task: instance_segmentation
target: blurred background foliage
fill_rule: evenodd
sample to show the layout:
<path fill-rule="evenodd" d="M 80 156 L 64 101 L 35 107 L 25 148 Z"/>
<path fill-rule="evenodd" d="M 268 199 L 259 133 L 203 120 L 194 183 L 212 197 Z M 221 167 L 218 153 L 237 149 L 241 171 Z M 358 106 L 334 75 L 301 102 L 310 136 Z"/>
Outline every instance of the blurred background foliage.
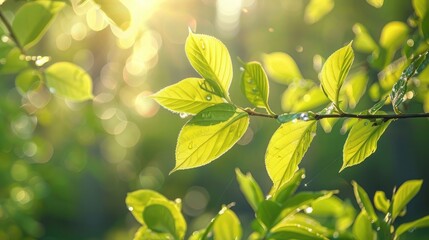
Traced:
<path fill-rule="evenodd" d="M 0 239 L 128 239 L 132 237 L 138 225 L 126 208 L 124 201 L 127 192 L 143 188 L 156 190 L 171 199 L 182 198 L 184 212 L 189 224 L 189 231 L 202 228 L 224 203 L 236 202 L 234 209 L 244 225 L 248 225 L 251 212 L 239 190 L 234 171 L 238 166 L 243 172 L 251 172 L 266 193 L 271 185 L 264 166 L 264 155 L 269 139 L 278 125 L 274 120 L 252 118 L 250 129 L 233 149 L 212 164 L 197 169 L 182 171 L 167 175 L 174 165 L 176 137 L 185 120 L 159 107 L 148 95 L 189 76 L 197 76 L 185 57 L 184 44 L 189 28 L 196 32 L 215 36 L 225 43 L 229 50 L 235 67 L 231 93 L 234 102 L 243 106 L 249 105 L 240 93 L 238 56 L 245 61 L 262 61 L 264 54 L 278 51 L 287 53 L 294 58 L 303 76 L 316 81 L 322 60 L 340 47 L 354 39 L 353 25 L 360 22 L 374 39 L 379 39 L 382 27 L 393 20 L 408 23 L 413 16 L 411 1 L 386 1 L 381 8 L 377 8 L 377 1 L 233 0 L 133 0 L 121 1 L 128 10 L 131 21 L 127 27 L 116 23 L 123 23 L 123 15 L 108 20 L 96 2 L 72 0 L 58 15 L 47 33 L 28 54 L 50 56 L 52 61 L 70 61 L 87 70 L 93 78 L 93 100 L 80 103 L 72 102 L 50 94 L 45 87 L 21 97 L 15 86 L 15 75 L 1 74 L 0 94 Z M 426 119 L 396 121 L 380 140 L 378 150 L 365 162 L 339 174 L 345 137 L 339 133 L 341 127 L 338 123 L 328 135 L 321 130 L 301 164 L 307 175 L 303 187 L 308 190 L 339 189 L 341 199 L 353 199 L 352 179 L 360 183 L 372 197 L 376 190 L 389 191 L 409 179 L 423 179 L 425 183 L 420 193 L 409 206 L 406 218 L 397 220 L 406 222 L 429 214 L 429 187 L 427 137 L 429 129 Z M 271 81 L 270 102 L 274 112 L 281 113 L 281 96 L 287 86 Z M 6 0 L 0 7 L 1 11 L 10 19 L 25 1 Z M 408 112 L 421 112 L 423 108 L 421 103 L 409 104 Z M 416 239 L 427 234 L 423 229 L 407 235 L 408 239 Z M 355 66 L 367 60 L 367 54 L 356 54 Z M 369 106 L 373 101 L 367 96 L 359 104 Z M 369 85 L 377 80 L 370 78 Z"/>

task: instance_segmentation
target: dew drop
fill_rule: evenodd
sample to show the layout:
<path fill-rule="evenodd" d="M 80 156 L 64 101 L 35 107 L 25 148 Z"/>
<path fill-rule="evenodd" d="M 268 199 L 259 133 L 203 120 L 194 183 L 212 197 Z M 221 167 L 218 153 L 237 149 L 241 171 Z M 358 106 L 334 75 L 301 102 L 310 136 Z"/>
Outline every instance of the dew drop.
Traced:
<path fill-rule="evenodd" d="M 309 207 L 304 210 L 305 212 L 305 213 L 309 214 L 313 212 L 313 208 L 311 207 Z"/>
<path fill-rule="evenodd" d="M 55 94 L 56 90 L 55 89 L 51 87 L 50 89 L 49 87 L 49 91 L 53 94 Z"/>
<path fill-rule="evenodd" d="M 271 27 L 269 28 L 268 29 L 269 32 L 274 32 L 274 28 Z"/>
<path fill-rule="evenodd" d="M 258 90 L 255 86 L 253 89 L 252 87 L 252 92 L 255 93 L 259 92 L 258 91 Z"/>
<path fill-rule="evenodd" d="M 212 100 L 212 96 L 213 95 L 210 94 L 206 95 L 205 99 L 208 101 L 211 101 Z"/>
<path fill-rule="evenodd" d="M 188 117 L 189 115 L 186 113 L 181 113 L 179 114 L 180 118 L 182 118 L 183 119 Z"/>
<path fill-rule="evenodd" d="M 304 175 L 303 173 L 301 176 L 301 179 L 305 179 L 306 177 L 305 173 Z"/>
<path fill-rule="evenodd" d="M 128 209 L 129 211 L 133 211 L 133 207 L 129 206 Z"/>
<path fill-rule="evenodd" d="M 378 227 L 377 226 L 376 231 L 380 231 L 381 229 L 382 228 Z"/>
<path fill-rule="evenodd" d="M 247 78 L 247 83 L 252 84 L 253 83 L 253 79 L 249 78 L 248 80 Z"/>
<path fill-rule="evenodd" d="M 336 231 L 335 231 L 332 236 L 334 238 L 338 238 L 339 237 L 339 233 Z"/>
<path fill-rule="evenodd" d="M 245 68 L 244 67 L 240 67 L 240 71 L 244 72 L 245 70 Z"/>
<path fill-rule="evenodd" d="M 305 182 L 304 187 L 308 187 L 308 184 L 306 183 Z"/>
<path fill-rule="evenodd" d="M 205 45 L 204 40 L 201 39 L 200 41 L 202 50 L 205 50 Z"/>
<path fill-rule="evenodd" d="M 2 36 L 1 37 L 1 41 L 5 43 L 9 41 L 9 37 L 5 35 L 4 35 Z"/>
<path fill-rule="evenodd" d="M 414 45 L 414 40 L 412 39 L 408 39 L 407 42 L 406 42 L 409 47 L 413 47 Z"/>
<path fill-rule="evenodd" d="M 193 142 L 191 141 L 188 145 L 188 149 L 192 149 L 193 147 Z"/>
<path fill-rule="evenodd" d="M 300 45 L 296 47 L 296 51 L 299 53 L 303 52 L 304 49 L 302 45 L 301 47 Z"/>

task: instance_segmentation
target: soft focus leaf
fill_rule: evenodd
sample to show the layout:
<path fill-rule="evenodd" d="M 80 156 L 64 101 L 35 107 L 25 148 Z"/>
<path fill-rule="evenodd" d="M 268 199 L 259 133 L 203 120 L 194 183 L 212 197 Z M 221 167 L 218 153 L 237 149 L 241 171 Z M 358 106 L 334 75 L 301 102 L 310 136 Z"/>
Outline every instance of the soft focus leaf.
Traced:
<path fill-rule="evenodd" d="M 131 19 L 130 11 L 128 9 L 120 0 L 95 0 L 93 1 L 99 5 L 101 9 L 112 22 L 117 26 L 123 30 L 127 30 L 130 25 Z"/>
<path fill-rule="evenodd" d="M 389 210 L 390 204 L 390 200 L 386 198 L 385 193 L 382 191 L 376 191 L 375 195 L 374 196 L 374 205 L 376 209 L 384 213 L 387 213 Z"/>
<path fill-rule="evenodd" d="M 16 73 L 28 67 L 28 62 L 21 59 L 21 53 L 19 49 L 18 48 L 15 48 L 8 50 L 4 59 L 5 60 L 4 64 L 0 64 L 0 74 L 9 74 Z"/>
<path fill-rule="evenodd" d="M 242 91 L 246 97 L 254 106 L 267 109 L 268 113 L 272 113 L 268 104 L 269 90 L 269 85 L 267 76 L 265 72 L 260 63 L 256 62 L 249 62 L 244 65 L 244 69 L 241 80 L 241 85 Z"/>
<path fill-rule="evenodd" d="M 332 0 L 311 0 L 305 8 L 304 19 L 308 24 L 312 24 L 318 21 L 327 14 L 334 8 L 334 1 Z"/>
<path fill-rule="evenodd" d="M 150 230 L 147 226 L 143 225 L 144 226 L 141 226 L 135 234 L 133 240 L 149 240 L 147 239 L 154 240 L 173 240 L 173 237 L 168 234 L 162 233 L 157 233 Z"/>
<path fill-rule="evenodd" d="M 352 231 L 355 236 L 357 240 L 373 240 L 375 236 L 373 232 L 371 223 L 365 211 L 361 211 L 357 217 L 354 223 Z"/>
<path fill-rule="evenodd" d="M 291 121 L 281 125 L 273 135 L 269 143 L 266 154 L 265 159 L 266 168 L 275 188 L 279 189 L 284 184 L 290 180 L 298 169 L 298 165 L 302 159 L 316 133 L 317 121 Z"/>
<path fill-rule="evenodd" d="M 155 199 L 159 199 L 163 200 L 168 201 L 164 196 L 154 191 L 144 189 L 146 190 L 139 190 L 132 192 L 128 193 L 125 201 L 128 208 L 136 219 L 136 220 L 142 224 L 144 224 L 143 217 L 143 211 L 146 206 L 150 203 L 150 200 Z"/>
<path fill-rule="evenodd" d="M 82 101 L 92 99 L 92 80 L 88 73 L 83 69 L 76 65 L 72 63 L 66 62 L 58 62 L 48 67 L 45 71 L 46 84 L 50 89 L 53 93 L 68 99 L 76 101 Z"/>
<path fill-rule="evenodd" d="M 296 214 L 289 216 L 276 225 L 272 230 L 272 232 L 276 232 L 278 228 L 279 229 L 280 229 L 284 226 L 289 226 L 293 225 L 295 226 L 297 225 L 310 229 L 317 234 L 325 236 L 329 234 L 329 229 L 324 226 L 316 220 L 309 216 L 309 215 L 302 213 L 296 213 Z"/>
<path fill-rule="evenodd" d="M 28 69 L 18 74 L 15 81 L 16 88 L 17 88 L 21 95 L 25 95 L 28 91 L 34 90 L 41 86 L 41 83 L 42 77 L 39 71 L 32 69 Z"/>
<path fill-rule="evenodd" d="M 302 226 L 299 224 L 290 224 L 290 225 L 279 228 L 274 232 L 270 235 L 270 239 L 277 240 L 291 239 L 310 240 L 328 240 L 328 238 L 316 232 L 311 228 Z"/>
<path fill-rule="evenodd" d="M 16 36 L 19 43 L 25 48 L 29 48 L 37 43 L 45 33 L 56 16 L 56 15 L 65 5 L 65 3 L 56 1 L 38 1 L 34 2 L 30 2 L 26 3 L 21 7 L 18 10 L 15 14 L 15 17 L 12 23 L 12 28 Z"/>
<path fill-rule="evenodd" d="M 151 96 L 154 99 L 161 105 L 166 108 L 174 112 L 186 113 L 191 114 L 196 114 L 206 108 L 214 105 L 223 102 L 222 98 L 215 95 L 207 92 L 201 89 L 200 85 L 204 83 L 204 79 L 192 78 L 187 78 L 175 84 L 168 86 Z"/>
<path fill-rule="evenodd" d="M 272 195 L 274 201 L 275 201 L 281 204 L 285 203 L 295 192 L 299 186 L 301 182 L 305 177 L 305 169 L 301 169 L 296 172 L 295 172 L 294 176 L 281 187 L 277 190 L 276 186 L 273 186 L 270 192 L 270 195 Z"/>
<path fill-rule="evenodd" d="M 376 222 L 378 218 L 369 197 L 365 190 L 354 181 L 352 181 L 352 183 L 356 200 L 360 208 L 366 212 L 370 222 Z"/>
<path fill-rule="evenodd" d="M 354 109 L 361 98 L 364 94 L 365 93 L 368 80 L 368 76 L 366 72 L 362 71 L 350 76 L 350 78 L 345 83 L 343 87 L 344 92 L 347 97 L 347 101 L 350 108 Z"/>
<path fill-rule="evenodd" d="M 425 227 L 429 227 L 429 216 L 424 216 L 426 217 L 423 217 L 414 221 L 402 224 L 398 227 L 395 234 L 396 234 L 396 237 L 398 237 L 408 231 L 413 230 L 419 228 Z"/>
<path fill-rule="evenodd" d="M 344 231 L 352 225 L 354 221 L 356 213 L 354 207 L 347 201 L 343 201 L 334 195 L 327 198 L 318 199 L 311 204 L 311 211 L 309 214 L 316 219 L 320 220 L 325 227 L 329 227 L 341 232 Z"/>
<path fill-rule="evenodd" d="M 260 203 L 258 209 L 256 213 L 256 218 L 262 223 L 265 228 L 265 230 L 270 229 L 275 223 L 282 209 L 280 205 L 280 204 L 277 203 L 270 200 L 264 200 L 264 201 Z"/>
<path fill-rule="evenodd" d="M 252 208 L 255 212 L 257 210 L 259 203 L 263 201 L 264 197 L 261 189 L 257 182 L 254 179 L 250 173 L 247 173 L 245 176 L 237 167 L 235 171 L 236 172 L 237 180 L 239 184 L 241 191 Z"/>
<path fill-rule="evenodd" d="M 355 35 L 355 38 L 353 42 L 353 47 L 358 50 L 363 52 L 370 53 L 374 51 L 378 48 L 377 43 L 376 43 L 363 25 L 359 23 L 355 23 L 353 27 L 353 31 Z"/>
<path fill-rule="evenodd" d="M 225 211 L 217 217 L 214 223 L 213 228 L 214 239 L 217 240 L 237 240 L 241 239 L 242 233 L 241 225 L 240 221 L 236 215 L 233 211 L 229 209 L 225 209 Z"/>
<path fill-rule="evenodd" d="M 176 165 L 172 172 L 183 169 L 187 169 L 205 165 L 216 159 L 230 149 L 243 135 L 247 129 L 249 122 L 249 118 L 246 112 L 239 111 L 227 120 L 214 125 L 204 126 L 189 123 L 184 126 L 179 134 L 178 141 L 176 148 Z M 196 117 L 200 118 L 199 114 Z M 201 118 L 203 118 L 202 113 Z"/>
<path fill-rule="evenodd" d="M 185 50 L 189 61 L 196 71 L 205 79 L 209 81 L 213 88 L 221 88 L 222 96 L 228 98 L 229 94 L 228 92 L 233 76 L 232 64 L 228 50 L 222 42 L 215 38 L 210 36 L 199 34 L 194 34 L 190 32 L 185 45 Z"/>
<path fill-rule="evenodd" d="M 354 59 L 354 54 L 351 45 L 353 43 L 349 43 L 348 45 L 338 50 L 328 57 L 322 69 L 321 74 L 321 84 L 324 91 L 327 97 L 339 108 L 339 97 L 341 88 L 346 77 L 350 69 Z"/>
<path fill-rule="evenodd" d="M 283 93 L 281 102 L 283 111 L 288 112 L 298 112 L 311 110 L 315 108 L 325 104 L 329 101 L 324 94 L 320 87 L 312 81 L 308 80 L 302 80 L 300 81 L 296 81 L 290 84 L 284 93 Z"/>
<path fill-rule="evenodd" d="M 148 204 L 146 207 L 148 207 L 154 205 L 161 205 L 169 210 L 170 213 L 173 218 L 173 219 L 175 226 L 175 233 L 176 238 L 183 239 L 185 235 L 187 226 L 186 222 L 181 212 L 181 207 L 180 203 L 175 202 L 168 200 L 157 198 L 154 198 L 150 199 Z M 168 224 L 165 222 L 159 222 L 159 224 Z M 166 219 L 163 220 L 169 219 L 168 218 L 170 217 L 168 216 L 164 216 Z M 143 211 L 143 215 L 144 215 L 144 211 L 147 209 L 145 208 Z M 166 215 L 170 215 L 167 212 Z"/>
<path fill-rule="evenodd" d="M 312 204 L 313 202 L 330 197 L 338 191 L 317 191 L 315 192 L 300 192 L 292 196 L 286 201 L 282 204 L 283 208 L 289 208 L 293 211 L 298 211 L 304 207 L 305 207 Z"/>
<path fill-rule="evenodd" d="M 419 28 L 425 39 L 428 39 L 429 37 L 429 13 L 428 15 L 429 9 L 429 5 L 428 1 L 424 0 L 413 0 L 412 3 L 413 6 L 417 16 L 419 17 L 420 21 Z"/>
<path fill-rule="evenodd" d="M 384 48 L 388 50 L 395 50 L 401 46 L 407 39 L 408 35 L 408 27 L 405 23 L 397 21 L 392 21 L 394 22 L 390 22 L 383 27 L 380 38 L 380 45 Z"/>
<path fill-rule="evenodd" d="M 177 237 L 175 224 L 174 219 L 172 214 L 168 208 L 162 205 L 156 204 L 151 204 L 144 209 L 143 214 L 143 219 L 146 225 L 150 229 L 155 232 L 162 233 L 168 233 L 173 236 Z"/>
<path fill-rule="evenodd" d="M 376 124 L 371 122 L 367 120 L 359 120 L 351 129 L 349 134 L 344 145 L 343 152 L 343 164 L 340 170 L 340 172 L 346 168 L 351 166 L 356 165 L 362 162 L 369 156 L 376 151 L 377 147 L 377 143 L 380 138 L 392 120 L 387 121 Z"/>
<path fill-rule="evenodd" d="M 409 180 L 402 184 L 399 188 L 394 195 L 392 202 L 393 207 L 392 208 L 392 220 L 393 222 L 400 213 L 401 213 L 408 203 L 410 201 L 411 201 L 420 190 L 421 186 L 423 182 L 422 180 Z"/>
<path fill-rule="evenodd" d="M 291 56 L 285 53 L 279 52 L 275 52 L 263 55 L 263 60 L 264 66 L 270 76 L 276 81 L 283 84 L 288 84 L 294 81 L 299 80 L 303 78 L 299 69 L 297 65 Z"/>
<path fill-rule="evenodd" d="M 369 4 L 376 8 L 381 8 L 383 6 L 384 2 L 384 0 L 367 0 L 368 4 Z"/>

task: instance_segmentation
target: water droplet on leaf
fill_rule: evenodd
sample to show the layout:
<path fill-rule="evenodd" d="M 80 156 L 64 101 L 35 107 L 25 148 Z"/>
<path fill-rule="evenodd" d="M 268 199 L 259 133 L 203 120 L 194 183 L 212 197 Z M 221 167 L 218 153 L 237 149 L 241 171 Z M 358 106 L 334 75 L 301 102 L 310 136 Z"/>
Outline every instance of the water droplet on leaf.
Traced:
<path fill-rule="evenodd" d="M 240 71 L 244 72 L 245 70 L 245 68 L 243 67 L 238 68 L 240 69 Z"/>
<path fill-rule="evenodd" d="M 212 100 L 212 96 L 213 95 L 210 94 L 206 95 L 205 99 L 208 101 L 211 101 Z"/>
<path fill-rule="evenodd" d="M 305 179 L 306 177 L 305 173 L 304 175 L 303 173 L 301 176 L 301 179 Z"/>
<path fill-rule="evenodd" d="M 128 209 L 129 211 L 133 211 L 133 207 L 129 206 Z"/>
<path fill-rule="evenodd" d="M 202 50 L 205 50 L 205 45 L 204 40 L 201 39 L 200 42 L 201 42 L 201 46 Z"/>
<path fill-rule="evenodd" d="M 180 118 L 182 118 L 183 119 L 188 117 L 189 115 L 186 113 L 181 113 L 179 114 Z"/>
<path fill-rule="evenodd" d="M 192 149 L 193 147 L 193 142 L 191 141 L 188 145 L 188 149 Z"/>

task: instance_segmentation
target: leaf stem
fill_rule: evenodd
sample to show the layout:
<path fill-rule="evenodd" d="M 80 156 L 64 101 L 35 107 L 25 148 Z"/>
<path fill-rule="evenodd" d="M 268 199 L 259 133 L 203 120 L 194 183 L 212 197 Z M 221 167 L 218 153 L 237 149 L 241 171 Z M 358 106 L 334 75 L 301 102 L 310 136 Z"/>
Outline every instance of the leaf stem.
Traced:
<path fill-rule="evenodd" d="M 429 113 L 421 113 L 399 114 L 377 114 L 373 115 L 369 114 L 355 114 L 349 113 L 327 114 L 317 114 L 317 113 L 313 115 L 313 119 L 316 120 L 320 120 L 326 118 L 345 118 L 368 119 L 382 119 L 385 121 L 393 119 L 398 119 L 419 118 L 429 118 Z M 251 116 L 255 116 L 269 118 L 277 119 L 279 115 L 271 114 L 260 113 L 248 108 L 244 109 L 242 109 L 246 112 Z"/>
<path fill-rule="evenodd" d="M 18 39 L 15 34 L 11 25 L 1 10 L 0 11 L 0 18 L 3 23 L 8 31 L 9 32 L 9 36 L 10 38 L 20 50 L 22 54 L 27 55 L 25 50 L 21 44 L 19 43 Z"/>

